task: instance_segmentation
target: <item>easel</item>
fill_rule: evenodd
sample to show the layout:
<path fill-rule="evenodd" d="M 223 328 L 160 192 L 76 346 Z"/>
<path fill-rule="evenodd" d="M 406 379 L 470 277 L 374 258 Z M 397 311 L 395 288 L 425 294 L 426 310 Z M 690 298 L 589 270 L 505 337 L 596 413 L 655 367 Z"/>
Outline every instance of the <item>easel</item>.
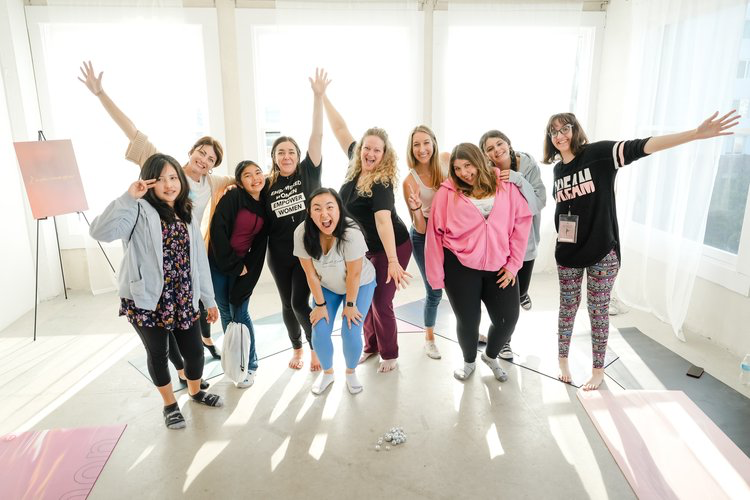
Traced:
<path fill-rule="evenodd" d="M 33 340 L 36 341 L 38 304 L 38 289 L 39 267 L 39 229 L 41 220 L 47 220 L 48 217 L 36 218 L 36 247 L 35 270 L 35 298 L 34 317 Z M 68 299 L 67 290 L 65 279 L 63 263 L 61 253 L 61 249 L 59 241 L 59 234 L 56 221 L 56 217 L 52 216 L 54 227 L 63 286 L 64 294 L 66 300 Z M 103 248 L 100 242 L 96 241 L 99 247 L 113 273 L 117 274 L 111 262 Z M 46 138 L 42 130 L 38 130 L 38 141 L 46 141 Z M 83 217 L 89 227 L 90 223 L 82 210 L 74 212 Z"/>

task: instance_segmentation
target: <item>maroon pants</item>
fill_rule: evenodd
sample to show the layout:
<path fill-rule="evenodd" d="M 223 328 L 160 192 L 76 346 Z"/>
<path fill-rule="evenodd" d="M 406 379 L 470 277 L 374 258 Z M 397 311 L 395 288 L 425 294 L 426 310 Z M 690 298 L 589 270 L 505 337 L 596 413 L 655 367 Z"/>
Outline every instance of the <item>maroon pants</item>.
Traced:
<path fill-rule="evenodd" d="M 370 310 L 366 317 L 363 330 L 365 341 L 364 352 L 369 353 L 380 353 L 381 357 L 385 360 L 398 358 L 397 325 L 393 307 L 393 299 L 396 290 L 396 286 L 393 280 L 387 283 L 388 259 L 385 251 L 371 253 L 367 252 L 367 256 L 375 268 L 376 274 L 376 286 Z M 411 257 L 412 247 L 411 241 L 408 239 L 396 247 L 398 261 L 405 270 Z"/>

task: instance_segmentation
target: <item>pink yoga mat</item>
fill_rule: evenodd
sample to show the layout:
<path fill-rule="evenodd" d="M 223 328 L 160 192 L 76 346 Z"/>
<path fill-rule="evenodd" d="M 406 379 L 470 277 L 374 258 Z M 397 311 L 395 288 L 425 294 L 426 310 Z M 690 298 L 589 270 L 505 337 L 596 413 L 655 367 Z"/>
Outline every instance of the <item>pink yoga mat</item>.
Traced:
<path fill-rule="evenodd" d="M 125 425 L 71 429 L 60 429 L 25 432 L 17 435 L 11 434 L 0 437 L 0 498 L 7 499 L 85 499 L 89 494 L 126 427 Z"/>
<path fill-rule="evenodd" d="M 616 393 L 602 390 L 586 392 L 578 390 L 578 397 L 639 499 L 731 499 L 750 498 L 750 459 L 681 391 L 625 391 Z"/>

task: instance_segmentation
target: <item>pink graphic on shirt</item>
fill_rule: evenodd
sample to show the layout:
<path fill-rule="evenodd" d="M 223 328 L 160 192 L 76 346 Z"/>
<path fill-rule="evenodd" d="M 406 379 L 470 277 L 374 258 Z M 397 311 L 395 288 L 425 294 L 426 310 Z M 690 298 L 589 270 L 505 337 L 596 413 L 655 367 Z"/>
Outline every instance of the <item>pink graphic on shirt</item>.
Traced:
<path fill-rule="evenodd" d="M 586 168 L 578 172 L 560 178 L 555 181 L 555 197 L 557 202 L 570 200 L 580 196 L 586 195 L 595 192 L 595 188 L 589 168 Z"/>

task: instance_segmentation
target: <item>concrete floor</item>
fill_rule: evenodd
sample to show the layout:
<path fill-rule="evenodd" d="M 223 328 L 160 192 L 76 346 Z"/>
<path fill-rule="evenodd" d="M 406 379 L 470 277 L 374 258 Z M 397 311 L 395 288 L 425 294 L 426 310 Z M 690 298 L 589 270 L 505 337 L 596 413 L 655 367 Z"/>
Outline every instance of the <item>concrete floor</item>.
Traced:
<path fill-rule="evenodd" d="M 503 498 L 635 498 L 632 491 L 576 397 L 575 388 L 506 362 L 511 380 L 501 385 L 483 364 L 467 383 L 456 382 L 451 373 L 462 361 L 457 344 L 438 338 L 443 360 L 430 360 L 423 354 L 421 333 L 400 334 L 400 369 L 390 374 L 376 374 L 377 361 L 369 361 L 357 370 L 365 392 L 351 397 L 344 384 L 339 340 L 334 341 L 340 378 L 324 396 L 313 396 L 309 389 L 317 374 L 287 369 L 289 351 L 262 360 L 254 387 L 240 391 L 222 377 L 212 379 L 212 390 L 224 396 L 227 405 L 220 409 L 197 407 L 181 391 L 179 400 L 189 427 L 181 431 L 167 431 L 162 423 L 160 398 L 151 384 L 125 361 L 143 351 L 139 341 L 125 320 L 116 316 L 117 300 L 113 293 L 96 296 L 74 292 L 69 300 L 57 299 L 40 305 L 39 340 L 30 342 L 34 314 L 28 314 L 0 334 L 0 372 L 5 383 L 0 390 L 0 435 L 23 430 L 91 426 L 124 423 L 128 426 L 89 498 L 286 498 L 295 495 L 311 495 L 327 498 L 449 498 L 479 496 Z M 613 326 L 634 326 L 741 392 L 736 379 L 738 359 L 705 340 L 691 337 L 684 344 L 673 337 L 669 328 L 651 316 L 635 311 L 612 318 Z M 535 314 L 548 314 L 558 306 L 556 277 L 540 274 L 532 282 L 533 311 L 522 313 L 517 334 L 533 326 Z M 251 299 L 251 315 L 256 319 L 281 310 L 274 286 L 265 282 Z M 405 428 L 409 442 L 388 452 L 373 450 L 377 437 L 395 424 Z M 397 305 L 422 298 L 421 284 L 417 281 L 396 296 Z M 577 330 L 588 327 L 584 311 L 579 314 Z M 550 342 L 555 342 L 555 324 L 549 324 Z"/>

